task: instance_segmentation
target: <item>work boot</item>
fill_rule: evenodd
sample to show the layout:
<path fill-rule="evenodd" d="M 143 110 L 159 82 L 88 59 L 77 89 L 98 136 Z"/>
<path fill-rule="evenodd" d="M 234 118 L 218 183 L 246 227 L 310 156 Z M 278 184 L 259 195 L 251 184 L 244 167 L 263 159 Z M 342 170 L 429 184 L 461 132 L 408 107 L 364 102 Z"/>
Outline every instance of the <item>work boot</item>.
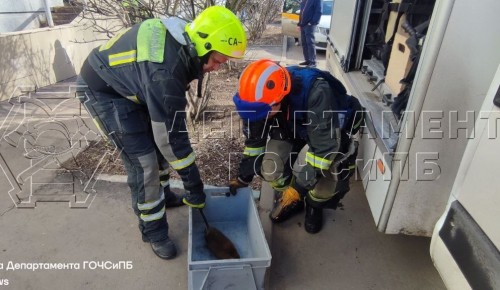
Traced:
<path fill-rule="evenodd" d="M 193 208 L 196 208 L 201 209 L 205 207 L 205 202 L 206 196 L 203 192 L 194 194 L 195 193 L 190 193 L 188 192 L 182 200 L 183 203 Z"/>
<path fill-rule="evenodd" d="M 308 233 L 313 234 L 317 233 L 321 230 L 323 223 L 323 208 L 321 207 L 315 207 L 311 205 L 306 200 L 306 204 L 305 206 L 306 210 L 304 226 L 305 229 Z"/>
<path fill-rule="evenodd" d="M 162 259 L 172 259 L 176 257 L 177 251 L 174 242 L 167 237 L 166 239 L 160 241 L 154 242 L 150 242 L 153 251 L 156 255 Z M 143 235 L 143 241 L 145 237 Z"/>
<path fill-rule="evenodd" d="M 325 202 L 324 208 L 335 209 L 333 210 L 337 209 L 340 204 L 340 202 L 346 194 L 349 191 L 342 191 L 344 192 L 339 192 L 334 195 L 334 197 Z M 338 186 L 337 187 L 338 189 Z"/>
<path fill-rule="evenodd" d="M 274 206 L 272 210 L 269 215 L 272 222 L 277 223 L 281 222 L 287 219 L 293 215 L 298 213 L 302 211 L 304 207 L 304 203 L 303 199 L 297 191 L 297 190 L 290 186 L 282 192 L 281 197 L 277 200 L 275 200 Z"/>

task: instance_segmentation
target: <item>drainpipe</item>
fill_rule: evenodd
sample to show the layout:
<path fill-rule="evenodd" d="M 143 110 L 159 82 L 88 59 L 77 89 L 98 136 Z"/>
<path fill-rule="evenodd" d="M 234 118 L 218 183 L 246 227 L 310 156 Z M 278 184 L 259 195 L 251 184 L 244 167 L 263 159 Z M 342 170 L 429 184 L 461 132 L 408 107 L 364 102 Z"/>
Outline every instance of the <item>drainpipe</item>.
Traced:
<path fill-rule="evenodd" d="M 51 11 L 50 9 L 49 0 L 44 0 L 45 10 L 45 12 L 47 20 L 49 27 L 54 27 L 54 24 Z"/>

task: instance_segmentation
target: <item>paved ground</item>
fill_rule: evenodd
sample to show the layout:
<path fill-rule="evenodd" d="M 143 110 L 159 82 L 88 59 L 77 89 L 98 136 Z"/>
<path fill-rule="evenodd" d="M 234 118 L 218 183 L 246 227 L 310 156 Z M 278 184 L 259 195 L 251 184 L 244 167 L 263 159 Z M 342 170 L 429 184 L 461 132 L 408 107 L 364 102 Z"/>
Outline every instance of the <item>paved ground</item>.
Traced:
<path fill-rule="evenodd" d="M 0 288 L 15 289 L 187 289 L 188 208 L 180 208 L 167 211 L 170 227 L 170 235 L 179 247 L 179 257 L 170 261 L 159 260 L 152 252 L 148 244 L 142 242 L 138 233 L 136 217 L 132 214 L 129 191 L 125 183 L 100 181 L 96 183 L 89 200 L 81 192 L 86 183 L 85 177 L 75 179 L 55 169 L 61 160 L 38 158 L 37 153 L 64 149 L 64 130 L 80 133 L 71 135 L 82 142 L 95 137 L 90 127 L 76 121 L 65 129 L 50 129 L 41 125 L 45 114 L 40 105 L 28 110 L 40 118 L 29 118 L 32 124 L 18 127 L 18 131 L 36 128 L 42 137 L 37 138 L 26 135 L 10 135 L 10 144 L 4 138 L 10 131 L 0 130 L 0 166 L 2 170 L 0 178 L 0 280 L 9 279 L 9 285 Z M 360 182 L 354 180 L 351 191 L 344 201 L 343 210 L 327 211 L 324 230 L 316 235 L 308 235 L 303 228 L 303 215 L 298 216 L 282 224 L 272 227 L 267 217 L 270 201 L 269 191 L 264 188 L 261 200 L 261 217 L 263 226 L 270 243 L 273 258 L 267 281 L 270 289 L 445 289 L 429 257 L 429 238 L 384 235 L 376 231 Z M 302 61 L 300 47 L 291 46 L 284 55 L 281 47 L 251 48 L 252 58 L 269 57 L 290 65 Z M 25 124 L 22 114 L 13 117 L 9 106 L 4 102 L 0 108 L 2 120 L 12 120 L 11 126 Z M 12 198 L 17 190 L 27 208 L 14 208 Z M 68 101 L 66 109 L 60 109 L 69 116 L 79 116 L 79 110 Z M 324 66 L 324 54 L 319 54 L 319 67 Z M 56 269 L 32 269 L 50 264 Z M 74 269 L 57 269 L 57 262 Z M 35 184 L 34 188 L 27 188 L 31 177 Z M 36 198 L 55 202 L 44 202 L 32 203 Z M 37 170 L 42 161 L 47 170 Z M 119 269 L 109 269 L 113 264 Z M 27 153 L 32 159 L 24 158 Z"/>
<path fill-rule="evenodd" d="M 445 289 L 443 284 L 429 257 L 430 238 L 385 235 L 376 230 L 362 186 L 361 181 L 352 183 L 350 192 L 343 201 L 344 208 L 336 210 L 325 210 L 325 224 L 323 230 L 315 235 L 310 235 L 303 229 L 304 215 L 297 216 L 283 224 L 274 226 L 272 247 L 273 263 L 271 270 L 271 289 Z"/>

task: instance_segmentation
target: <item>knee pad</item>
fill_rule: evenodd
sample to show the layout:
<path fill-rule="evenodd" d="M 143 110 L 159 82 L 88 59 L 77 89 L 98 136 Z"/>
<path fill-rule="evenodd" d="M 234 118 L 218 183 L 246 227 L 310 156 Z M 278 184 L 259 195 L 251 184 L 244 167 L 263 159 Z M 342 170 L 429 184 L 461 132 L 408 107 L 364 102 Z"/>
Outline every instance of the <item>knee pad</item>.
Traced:
<path fill-rule="evenodd" d="M 274 158 L 267 158 L 269 159 L 265 159 L 262 161 L 261 170 L 261 174 L 264 180 L 268 182 L 272 182 L 279 179 L 283 178 L 284 168 L 281 160 L 278 160 Z"/>

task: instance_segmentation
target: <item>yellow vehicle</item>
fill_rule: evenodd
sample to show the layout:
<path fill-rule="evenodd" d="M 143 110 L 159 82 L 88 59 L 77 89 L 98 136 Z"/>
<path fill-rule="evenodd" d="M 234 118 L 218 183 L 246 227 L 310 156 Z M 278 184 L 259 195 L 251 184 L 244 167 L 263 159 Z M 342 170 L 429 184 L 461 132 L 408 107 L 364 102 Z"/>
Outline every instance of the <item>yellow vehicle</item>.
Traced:
<path fill-rule="evenodd" d="M 300 38 L 300 31 L 297 25 L 299 20 L 300 8 L 300 0 L 285 0 L 284 3 L 282 15 L 282 31 L 283 35 L 289 36 L 291 37 Z"/>

